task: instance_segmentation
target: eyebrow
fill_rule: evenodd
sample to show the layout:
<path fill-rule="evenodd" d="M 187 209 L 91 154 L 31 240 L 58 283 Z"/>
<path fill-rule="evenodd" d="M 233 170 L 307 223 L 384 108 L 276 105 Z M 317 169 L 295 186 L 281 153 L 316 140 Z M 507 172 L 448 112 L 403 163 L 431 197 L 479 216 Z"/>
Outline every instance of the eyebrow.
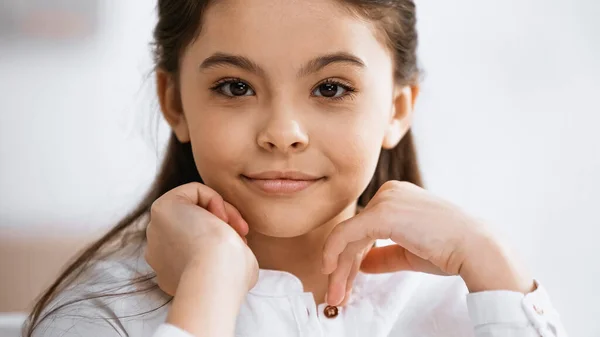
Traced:
<path fill-rule="evenodd" d="M 258 75 L 262 75 L 266 72 L 257 64 L 246 57 L 238 55 L 227 54 L 225 53 L 217 52 L 204 60 L 199 67 L 200 70 L 205 70 L 210 68 L 214 68 L 222 66 L 232 66 L 240 68 Z"/>
<path fill-rule="evenodd" d="M 361 68 L 365 68 L 365 63 L 358 57 L 352 54 L 345 52 L 338 52 L 336 53 L 328 54 L 320 56 L 310 61 L 304 66 L 300 70 L 298 73 L 299 77 L 305 76 L 315 72 L 317 72 L 331 64 L 338 63 L 343 63 L 355 66 Z"/>
<path fill-rule="evenodd" d="M 262 67 L 245 56 L 217 52 L 204 60 L 199 67 L 200 70 L 204 70 L 221 66 L 234 66 L 259 75 L 263 75 L 266 73 Z M 358 57 L 352 54 L 345 52 L 337 52 L 320 56 L 306 63 L 298 72 L 298 77 L 302 77 L 321 70 L 327 66 L 336 63 L 343 63 L 362 68 L 366 67 L 364 62 Z"/>

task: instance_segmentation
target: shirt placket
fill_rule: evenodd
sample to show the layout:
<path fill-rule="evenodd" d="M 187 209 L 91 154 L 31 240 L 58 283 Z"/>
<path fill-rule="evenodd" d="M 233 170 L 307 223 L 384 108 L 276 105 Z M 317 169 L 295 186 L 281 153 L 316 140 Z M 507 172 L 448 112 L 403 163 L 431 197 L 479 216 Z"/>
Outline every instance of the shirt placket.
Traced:
<path fill-rule="evenodd" d="M 319 304 L 316 308 L 316 315 L 318 319 L 321 328 L 325 336 L 347 336 L 344 332 L 344 307 L 338 307 L 330 306 L 326 304 Z"/>
<path fill-rule="evenodd" d="M 323 304 L 316 305 L 312 293 L 305 293 L 297 296 L 294 307 L 295 314 L 298 320 L 299 336 L 344 336 L 343 312 L 343 308 L 339 307 L 334 307 Z"/>

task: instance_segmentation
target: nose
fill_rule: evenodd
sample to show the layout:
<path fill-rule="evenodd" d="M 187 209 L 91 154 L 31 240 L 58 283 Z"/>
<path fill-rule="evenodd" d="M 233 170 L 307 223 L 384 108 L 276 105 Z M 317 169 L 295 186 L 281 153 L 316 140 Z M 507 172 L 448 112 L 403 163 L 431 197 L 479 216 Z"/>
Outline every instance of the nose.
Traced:
<path fill-rule="evenodd" d="M 257 142 L 260 147 L 270 152 L 278 152 L 286 154 L 305 151 L 309 143 L 309 139 L 308 135 L 303 129 L 300 122 L 289 113 L 285 112 L 274 112 L 269 118 L 267 122 L 258 135 Z"/>

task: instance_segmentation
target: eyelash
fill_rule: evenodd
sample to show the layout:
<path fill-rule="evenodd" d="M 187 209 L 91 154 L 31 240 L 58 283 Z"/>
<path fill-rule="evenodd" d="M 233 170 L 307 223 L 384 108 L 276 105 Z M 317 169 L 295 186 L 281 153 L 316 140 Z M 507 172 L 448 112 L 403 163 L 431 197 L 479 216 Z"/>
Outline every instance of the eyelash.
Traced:
<path fill-rule="evenodd" d="M 342 95 L 338 97 L 322 97 L 325 99 L 330 100 L 341 101 L 347 99 L 352 99 L 354 98 L 357 91 L 355 88 L 347 84 L 335 79 L 330 78 L 321 82 L 312 89 L 311 94 L 319 87 L 324 84 L 331 84 L 336 85 L 344 89 L 346 92 Z"/>
<path fill-rule="evenodd" d="M 229 99 L 233 99 L 238 98 L 244 96 L 230 96 L 223 93 L 223 87 L 228 84 L 241 83 L 239 82 L 244 83 L 250 88 L 253 90 L 251 86 L 245 81 L 239 78 L 225 78 L 216 82 L 216 83 L 209 89 L 216 93 L 225 98 Z"/>
<path fill-rule="evenodd" d="M 322 84 L 331 84 L 336 85 L 344 89 L 345 93 L 338 97 L 334 97 L 314 96 L 316 97 L 320 97 L 327 100 L 341 101 L 347 99 L 353 99 L 357 91 L 354 87 L 335 79 L 330 78 L 321 82 L 317 85 L 311 90 L 311 96 L 313 96 L 312 93 L 319 88 Z M 241 83 L 239 82 L 246 84 L 250 89 L 254 91 L 254 89 L 245 81 L 239 78 L 225 78 L 216 82 L 210 89 L 214 92 L 227 99 L 234 99 L 243 97 L 245 96 L 230 96 L 223 93 L 223 87 L 228 84 Z"/>

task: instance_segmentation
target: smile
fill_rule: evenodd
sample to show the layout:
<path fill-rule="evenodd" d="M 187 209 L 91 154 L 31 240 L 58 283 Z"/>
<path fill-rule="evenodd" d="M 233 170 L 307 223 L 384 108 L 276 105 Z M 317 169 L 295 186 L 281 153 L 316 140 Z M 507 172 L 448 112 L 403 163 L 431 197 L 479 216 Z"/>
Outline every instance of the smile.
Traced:
<path fill-rule="evenodd" d="M 255 189 L 263 193 L 271 195 L 288 195 L 302 191 L 323 180 L 325 177 L 318 177 L 298 172 L 281 172 L 271 171 L 256 174 L 242 175 L 242 180 Z"/>

